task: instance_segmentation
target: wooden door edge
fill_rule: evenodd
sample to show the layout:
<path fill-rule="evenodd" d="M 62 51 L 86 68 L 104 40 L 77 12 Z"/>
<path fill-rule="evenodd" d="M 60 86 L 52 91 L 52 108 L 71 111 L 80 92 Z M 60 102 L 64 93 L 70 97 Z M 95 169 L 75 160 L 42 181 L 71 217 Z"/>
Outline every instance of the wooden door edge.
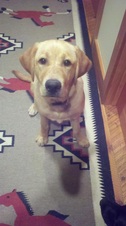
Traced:
<path fill-rule="evenodd" d="M 117 163 L 115 158 L 116 158 L 113 148 L 113 146 L 111 140 L 111 136 L 108 123 L 107 117 L 106 106 L 102 104 L 101 105 L 101 109 L 103 118 L 104 126 L 106 137 L 107 146 L 108 150 L 108 154 L 110 166 L 111 175 L 112 179 L 114 193 L 115 199 L 118 204 L 123 205 L 125 204 L 125 201 L 123 195 L 121 183 L 120 174 L 119 176 L 120 173 L 118 169 Z"/>

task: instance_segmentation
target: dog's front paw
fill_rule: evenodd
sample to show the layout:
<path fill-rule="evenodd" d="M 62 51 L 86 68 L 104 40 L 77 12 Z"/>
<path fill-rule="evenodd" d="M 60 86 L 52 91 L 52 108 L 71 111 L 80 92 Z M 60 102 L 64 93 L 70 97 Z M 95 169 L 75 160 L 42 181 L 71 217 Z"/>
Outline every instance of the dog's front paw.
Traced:
<path fill-rule="evenodd" d="M 36 138 L 36 142 L 39 146 L 43 146 L 47 144 L 48 142 L 48 138 L 44 137 L 40 135 Z"/>
<path fill-rule="evenodd" d="M 77 139 L 78 144 L 83 147 L 88 148 L 90 146 L 89 139 L 88 141 L 87 137 L 83 137 L 85 138 Z"/>
<path fill-rule="evenodd" d="M 34 103 L 33 103 L 28 110 L 29 115 L 31 116 L 35 116 L 38 112 Z"/>

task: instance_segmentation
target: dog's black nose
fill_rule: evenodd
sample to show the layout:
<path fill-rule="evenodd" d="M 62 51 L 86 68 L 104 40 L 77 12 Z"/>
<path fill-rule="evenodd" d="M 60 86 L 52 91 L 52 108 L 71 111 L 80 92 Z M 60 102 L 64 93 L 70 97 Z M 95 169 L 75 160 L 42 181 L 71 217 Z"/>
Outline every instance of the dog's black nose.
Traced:
<path fill-rule="evenodd" d="M 45 86 L 47 90 L 50 94 L 54 94 L 58 91 L 60 90 L 61 86 L 60 80 L 59 82 L 57 79 L 50 79 L 46 81 Z"/>

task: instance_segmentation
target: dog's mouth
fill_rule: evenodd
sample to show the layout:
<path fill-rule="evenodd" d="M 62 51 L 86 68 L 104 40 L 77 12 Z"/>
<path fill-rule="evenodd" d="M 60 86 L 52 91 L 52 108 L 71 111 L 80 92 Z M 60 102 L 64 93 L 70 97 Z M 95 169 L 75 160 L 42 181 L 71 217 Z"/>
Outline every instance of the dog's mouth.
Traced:
<path fill-rule="evenodd" d="M 46 101 L 50 106 L 55 107 L 55 106 L 58 107 L 58 106 L 61 107 L 67 107 L 69 104 L 69 98 L 63 97 L 58 97 L 48 96 L 43 97 L 47 100 Z"/>
<path fill-rule="evenodd" d="M 55 101 L 50 104 L 52 107 L 57 107 L 61 110 L 64 110 L 62 109 L 67 110 L 70 106 L 70 104 L 69 99 L 67 99 L 63 101 Z"/>
<path fill-rule="evenodd" d="M 69 100 L 64 100 L 66 101 L 61 102 L 63 101 L 57 101 L 50 103 L 54 106 L 62 106 L 67 105 L 68 101 Z"/>
<path fill-rule="evenodd" d="M 46 96 L 47 97 L 51 97 L 49 98 L 53 97 L 56 98 L 60 98 L 60 92 L 59 91 L 55 91 L 51 92 L 50 91 L 46 91 L 45 97 Z"/>

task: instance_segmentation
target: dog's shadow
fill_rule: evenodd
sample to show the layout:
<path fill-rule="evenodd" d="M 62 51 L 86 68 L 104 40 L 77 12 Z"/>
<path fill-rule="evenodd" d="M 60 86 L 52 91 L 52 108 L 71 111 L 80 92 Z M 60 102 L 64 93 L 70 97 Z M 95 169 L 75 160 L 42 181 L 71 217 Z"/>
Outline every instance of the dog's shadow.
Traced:
<path fill-rule="evenodd" d="M 80 169 L 78 164 L 71 164 L 70 159 L 68 158 L 63 158 L 61 157 L 61 153 L 55 153 L 50 151 L 52 150 L 48 150 L 51 156 L 50 157 L 51 160 L 55 162 L 57 171 L 58 172 L 58 176 L 59 182 L 61 185 L 64 192 L 70 194 L 68 195 L 76 196 L 80 191 L 81 186 L 82 182 L 82 172 L 84 177 L 85 170 L 82 170 Z"/>
<path fill-rule="evenodd" d="M 79 193 L 80 189 L 81 181 L 81 176 L 82 172 L 83 171 L 79 170 L 79 167 L 74 165 L 74 166 L 69 164 L 69 165 L 65 162 L 63 162 L 63 163 L 59 165 L 60 171 L 60 179 L 63 187 L 65 191 L 71 195 L 75 195 Z"/>

